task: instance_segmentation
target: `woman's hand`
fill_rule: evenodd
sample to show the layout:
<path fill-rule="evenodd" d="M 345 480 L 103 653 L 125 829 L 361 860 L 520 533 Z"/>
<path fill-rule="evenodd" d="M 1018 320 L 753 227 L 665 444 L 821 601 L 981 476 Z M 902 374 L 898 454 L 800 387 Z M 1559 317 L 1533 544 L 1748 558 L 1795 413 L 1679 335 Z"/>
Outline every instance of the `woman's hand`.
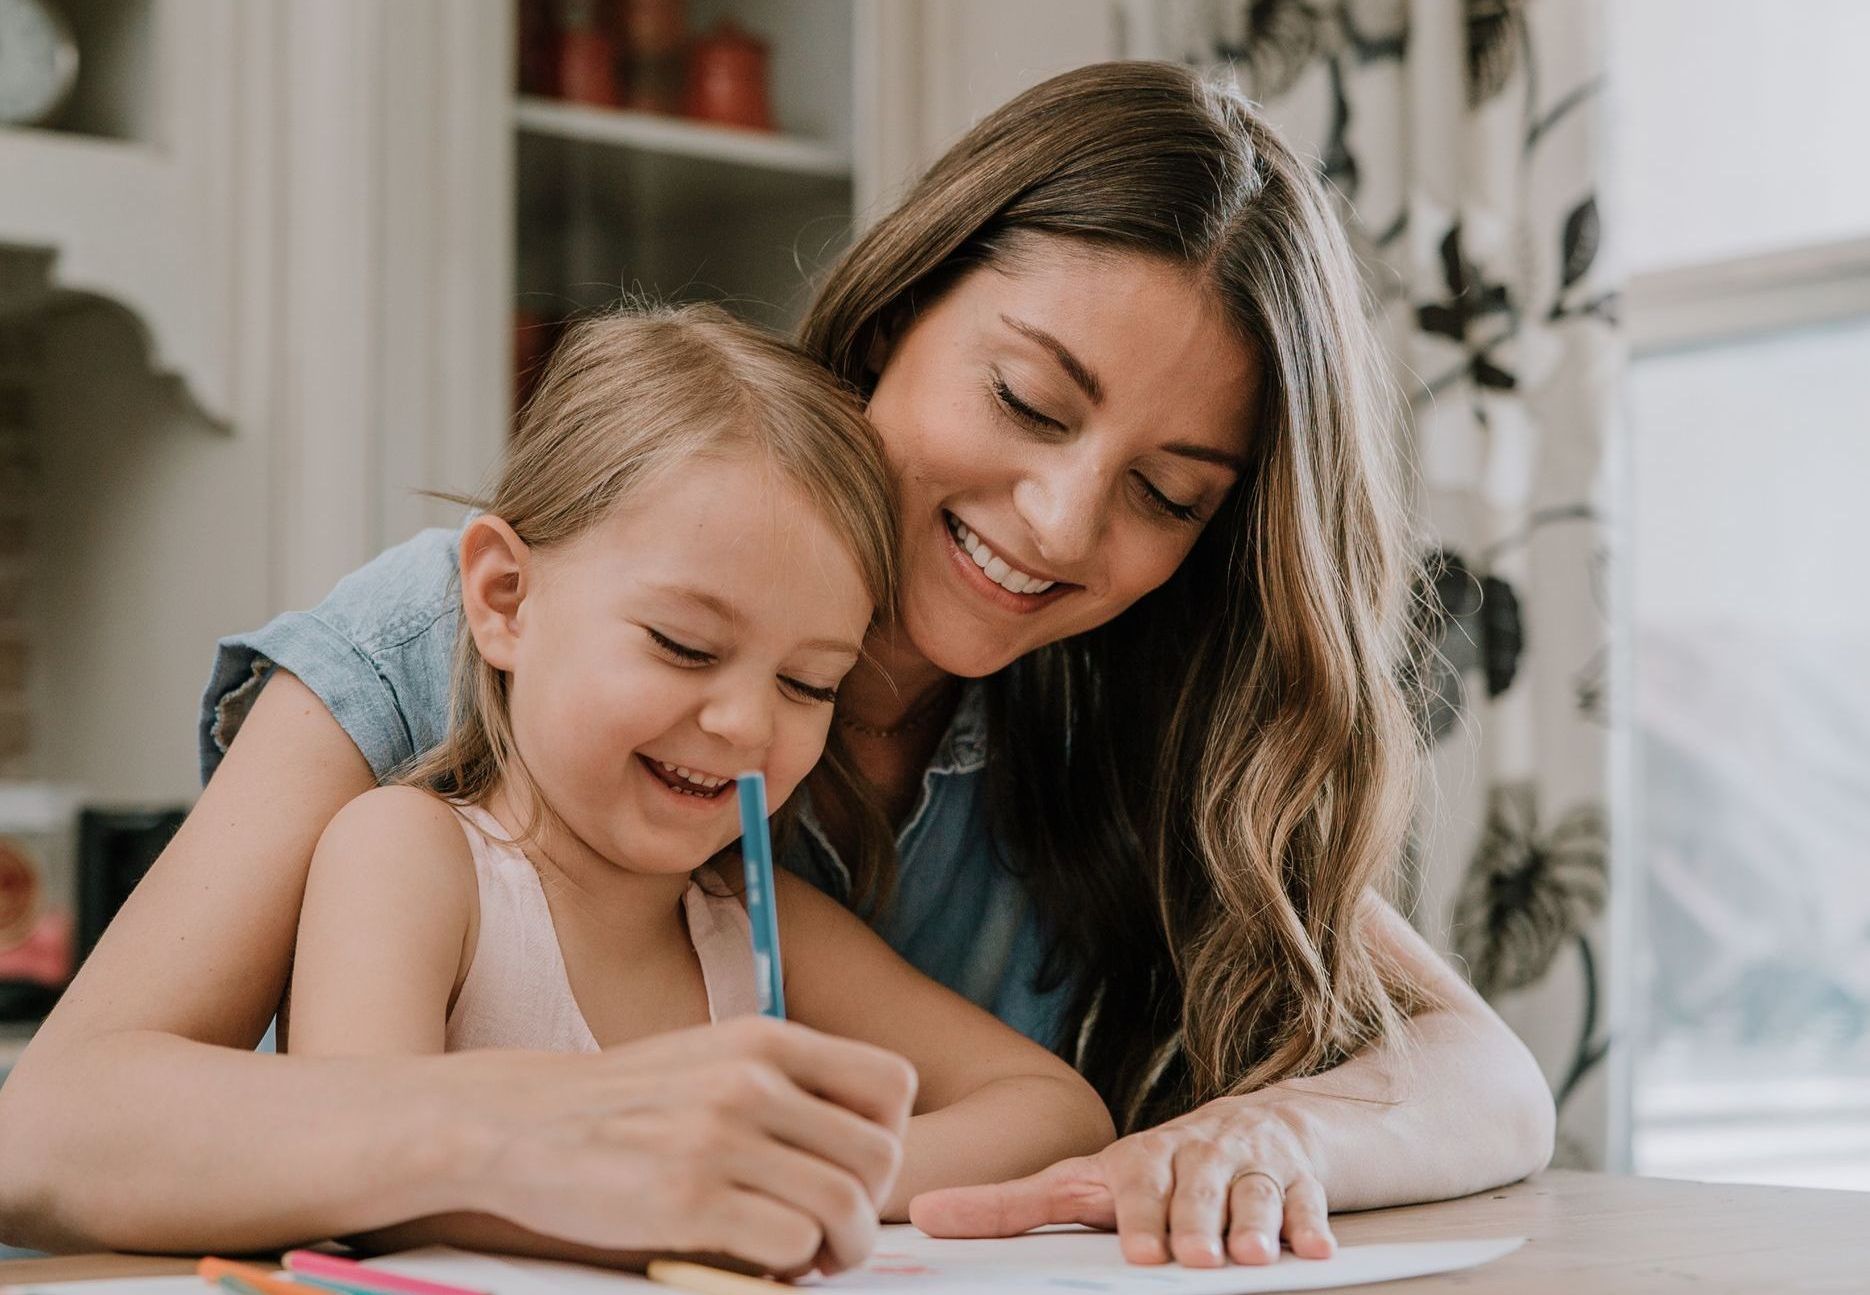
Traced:
<path fill-rule="evenodd" d="M 1260 1094 L 1216 1100 L 1162 1126 L 1125 1137 L 1096 1155 L 1064 1160 L 1036 1174 L 1010 1182 L 929 1192 L 910 1202 L 911 1221 L 931 1235 L 949 1237 L 1011 1236 L 1045 1224 L 1074 1223 L 1117 1231 L 1127 1261 L 1152 1265 L 1171 1259 L 1190 1267 L 1271 1263 L 1279 1257 L 1282 1234 L 1297 1256 L 1326 1259 L 1336 1250 L 1323 1191 L 1296 1123 Z"/>
<path fill-rule="evenodd" d="M 815 1264 L 830 1273 L 859 1264 L 875 1243 L 878 1212 L 900 1169 L 902 1140 L 917 1084 L 909 1063 L 882 1049 L 817 1033 L 800 1025 L 750 1018 L 662 1035 L 594 1056 L 484 1054 L 465 1095 L 470 1129 L 461 1175 L 471 1206 L 550 1237 L 613 1251 L 727 1255 L 772 1273 L 799 1274 Z"/>

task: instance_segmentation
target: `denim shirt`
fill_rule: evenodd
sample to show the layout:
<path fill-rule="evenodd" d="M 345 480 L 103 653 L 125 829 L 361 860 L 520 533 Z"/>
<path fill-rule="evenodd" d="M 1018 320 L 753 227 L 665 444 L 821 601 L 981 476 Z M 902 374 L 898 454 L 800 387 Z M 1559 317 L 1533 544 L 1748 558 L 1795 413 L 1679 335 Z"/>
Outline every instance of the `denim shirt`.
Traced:
<path fill-rule="evenodd" d="M 448 719 L 449 678 L 459 616 L 456 547 L 460 532 L 437 528 L 424 531 L 344 578 L 317 608 L 284 613 L 258 630 L 221 639 L 201 710 L 199 740 L 203 782 L 213 774 L 270 669 L 283 666 L 311 688 L 355 743 L 378 778 L 442 740 Z M 918 803 L 897 836 L 897 878 L 891 903 L 876 923 L 877 932 L 912 965 L 1048 1048 L 1058 1048 L 1071 986 L 1041 992 L 1033 985 L 1045 950 L 1039 917 L 1024 886 L 1001 862 L 983 804 L 986 733 L 981 689 L 969 686 L 923 777 Z M 809 803 L 800 804 L 801 826 L 780 862 L 833 897 L 848 901 L 851 875 L 812 816 Z"/>

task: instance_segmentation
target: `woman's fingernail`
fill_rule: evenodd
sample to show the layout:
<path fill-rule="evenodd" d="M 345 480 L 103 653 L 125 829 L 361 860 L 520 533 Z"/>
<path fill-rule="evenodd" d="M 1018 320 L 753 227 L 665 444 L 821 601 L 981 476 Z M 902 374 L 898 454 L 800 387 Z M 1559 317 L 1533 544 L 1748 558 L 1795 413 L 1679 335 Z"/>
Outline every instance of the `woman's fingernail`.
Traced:
<path fill-rule="evenodd" d="M 1277 1258 L 1280 1252 L 1279 1244 L 1276 1238 L 1268 1234 L 1262 1233 L 1257 1235 L 1256 1239 L 1261 1251 L 1270 1258 Z"/>

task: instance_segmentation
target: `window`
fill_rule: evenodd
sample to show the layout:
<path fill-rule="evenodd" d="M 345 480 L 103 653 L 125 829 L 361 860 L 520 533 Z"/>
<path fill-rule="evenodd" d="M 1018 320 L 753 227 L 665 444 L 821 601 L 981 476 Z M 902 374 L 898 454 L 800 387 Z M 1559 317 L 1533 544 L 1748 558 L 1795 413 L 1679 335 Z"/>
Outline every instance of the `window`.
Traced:
<path fill-rule="evenodd" d="M 1870 1189 L 1870 168 L 1855 162 L 1870 109 L 1870 81 L 1856 65 L 1870 42 L 1870 8 L 1852 0 L 1803 0 L 1795 22 L 1778 8 L 1650 0 L 1612 7 L 1618 148 L 1633 355 L 1627 397 L 1629 719 L 1634 783 L 1639 1041 L 1633 1075 L 1633 1168 L 1667 1176 Z"/>

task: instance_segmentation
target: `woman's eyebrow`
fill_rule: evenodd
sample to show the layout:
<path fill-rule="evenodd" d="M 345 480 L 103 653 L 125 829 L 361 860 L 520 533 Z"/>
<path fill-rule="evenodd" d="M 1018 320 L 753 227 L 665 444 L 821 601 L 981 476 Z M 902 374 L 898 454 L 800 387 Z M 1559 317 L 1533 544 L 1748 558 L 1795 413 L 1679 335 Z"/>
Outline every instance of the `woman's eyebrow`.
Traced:
<path fill-rule="evenodd" d="M 1103 392 L 1098 376 L 1074 356 L 1069 349 L 1053 335 L 1038 327 L 1003 314 L 999 317 L 1008 326 L 1048 350 L 1068 375 L 1084 392 L 1094 405 L 1102 402 Z M 1202 462 L 1222 466 L 1244 475 L 1247 466 L 1245 458 L 1220 449 L 1176 441 L 1161 447 L 1164 451 Z"/>
<path fill-rule="evenodd" d="M 1081 388 L 1094 405 L 1101 403 L 1103 391 L 1099 378 L 1053 335 L 1035 326 L 1003 314 L 999 317 L 1008 326 L 1048 350 L 1076 385 Z"/>
<path fill-rule="evenodd" d="M 1240 456 L 1214 448 L 1190 443 L 1174 442 L 1159 447 L 1165 452 L 1203 462 L 1222 466 L 1244 475 L 1247 465 L 1246 460 Z"/>

